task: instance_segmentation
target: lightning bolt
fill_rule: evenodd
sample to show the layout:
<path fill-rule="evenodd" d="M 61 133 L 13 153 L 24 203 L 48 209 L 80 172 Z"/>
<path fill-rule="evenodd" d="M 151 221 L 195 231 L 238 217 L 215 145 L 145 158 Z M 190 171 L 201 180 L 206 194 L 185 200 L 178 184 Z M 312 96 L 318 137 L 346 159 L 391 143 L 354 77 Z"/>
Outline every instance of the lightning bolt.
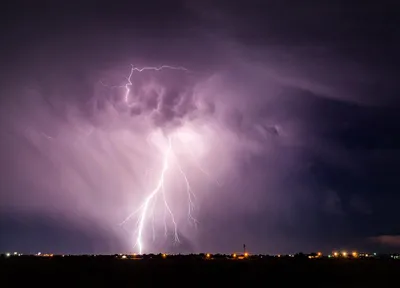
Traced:
<path fill-rule="evenodd" d="M 156 234 L 154 225 L 155 221 L 155 212 L 158 202 L 161 201 L 165 212 L 164 219 L 165 235 L 168 236 L 168 226 L 167 222 L 168 218 L 172 222 L 174 243 L 180 243 L 177 223 L 173 212 L 167 200 L 167 192 L 165 186 L 165 181 L 167 174 L 173 163 L 186 186 L 187 208 L 187 217 L 190 223 L 197 227 L 198 222 L 193 215 L 195 208 L 195 204 L 196 196 L 192 188 L 188 177 L 184 171 L 178 160 L 177 154 L 173 151 L 173 143 L 174 135 L 166 137 L 168 145 L 163 153 L 162 159 L 161 172 L 154 188 L 147 193 L 142 203 L 130 214 L 120 223 L 121 227 L 137 215 L 137 219 L 136 228 L 133 234 L 135 235 L 134 248 L 138 249 L 139 254 L 142 254 L 144 250 L 143 236 L 146 231 L 147 224 L 151 224 L 153 240 L 154 242 Z M 107 87 L 124 89 L 124 102 L 129 106 L 129 97 L 131 93 L 132 79 L 134 72 L 143 72 L 147 70 L 159 71 L 164 69 L 168 69 L 186 71 L 190 71 L 183 67 L 177 67 L 165 65 L 157 67 L 147 67 L 139 68 L 131 65 L 131 69 L 129 74 L 126 78 L 126 84 L 119 86 L 109 86 L 101 82 L 101 84 Z M 197 168 L 204 174 L 209 177 L 211 176 L 201 167 L 199 163 L 195 161 Z M 150 168 L 144 172 L 144 177 L 149 180 Z M 42 136 L 52 141 L 54 138 L 42 132 Z M 84 133 L 88 136 L 93 132 L 93 127 L 88 131 Z M 150 143 L 149 139 L 153 134 L 147 136 L 147 143 Z M 195 159 L 193 152 L 189 150 L 193 159 Z M 220 185 L 220 181 L 216 180 L 216 184 Z"/>
<path fill-rule="evenodd" d="M 197 227 L 198 222 L 192 215 L 192 211 L 193 211 L 195 207 L 193 199 L 196 197 L 192 189 L 189 181 L 186 175 L 179 164 L 180 163 L 177 163 L 179 171 L 183 177 L 185 181 L 186 185 L 186 191 L 188 199 L 188 219 L 192 221 L 194 225 L 196 225 Z"/>
<path fill-rule="evenodd" d="M 152 220 L 153 241 L 155 238 L 154 221 L 154 211 L 159 195 L 161 197 L 165 213 L 164 218 L 166 236 L 168 233 L 166 218 L 168 215 L 173 225 L 173 231 L 174 243 L 178 243 L 180 242 L 177 225 L 174 214 L 167 200 L 165 185 L 165 179 L 168 171 L 171 167 L 171 162 L 174 161 L 186 185 L 186 190 L 188 202 L 188 219 L 197 227 L 198 221 L 193 216 L 193 211 L 195 207 L 194 203 L 195 195 L 191 187 L 190 182 L 187 176 L 177 160 L 176 161 L 176 156 L 173 150 L 172 142 L 173 136 L 168 136 L 168 146 L 163 155 L 162 167 L 159 179 L 155 187 L 145 198 L 145 199 L 138 209 L 128 216 L 121 224 L 122 225 L 131 219 L 134 215 L 139 214 L 138 219 L 137 228 L 135 232 L 136 238 L 134 247 L 137 247 L 139 254 L 143 254 L 143 235 L 145 228 L 146 220 Z"/>
<path fill-rule="evenodd" d="M 129 74 L 127 78 L 126 76 L 127 83 L 123 85 L 117 86 L 109 86 L 104 83 L 104 82 L 100 81 L 100 83 L 104 86 L 111 88 L 123 88 L 125 89 L 124 98 L 124 102 L 129 106 L 130 106 L 129 101 L 129 96 L 131 91 L 131 87 L 133 84 L 131 79 L 133 75 L 134 72 L 143 72 L 147 70 L 160 71 L 166 69 L 175 70 L 179 70 L 187 72 L 190 71 L 184 67 L 180 66 L 174 66 L 164 65 L 156 67 L 149 67 L 151 66 L 139 68 L 134 66 L 135 65 L 131 65 L 131 69 Z"/>
<path fill-rule="evenodd" d="M 179 242 L 179 239 L 177 231 L 177 226 L 174 215 L 172 212 L 166 199 L 165 192 L 164 181 L 165 183 L 165 175 L 169 167 L 169 159 L 171 154 L 172 148 L 172 142 L 170 137 L 169 140 L 169 145 L 167 150 L 164 156 L 163 165 L 160 178 L 156 187 L 146 198 L 144 202 L 141 207 L 141 211 L 139 219 L 138 229 L 136 243 L 135 245 L 138 245 L 139 253 L 142 254 L 143 248 L 142 237 L 145 221 L 148 216 L 149 205 L 154 198 L 160 193 L 162 194 L 164 204 L 170 215 L 173 223 L 174 229 L 174 237 L 176 242 Z"/>
<path fill-rule="evenodd" d="M 121 224 L 122 226 L 136 215 L 138 215 L 137 226 L 135 232 L 135 241 L 134 248 L 138 249 L 139 254 L 142 254 L 144 249 L 143 236 L 146 229 L 146 224 L 151 221 L 153 236 L 153 241 L 155 237 L 154 220 L 155 222 L 154 211 L 158 200 L 161 199 L 164 209 L 164 220 L 165 234 L 168 235 L 167 217 L 171 220 L 173 228 L 174 243 L 180 243 L 177 223 L 176 222 L 174 214 L 167 200 L 167 192 L 165 186 L 165 181 L 168 170 L 170 170 L 172 162 L 175 164 L 186 185 L 186 192 L 188 203 L 188 220 L 197 227 L 198 222 L 193 216 L 195 195 L 186 174 L 179 163 L 176 155 L 173 150 L 173 136 L 168 136 L 167 139 L 168 144 L 163 154 L 161 173 L 154 189 L 149 192 L 140 206 L 129 215 Z M 112 87 L 125 88 L 124 96 L 124 100 L 127 105 L 129 105 L 129 98 L 131 91 L 133 72 L 141 72 L 148 70 L 159 71 L 165 69 L 188 71 L 185 67 L 177 67 L 165 65 L 158 67 L 147 67 L 139 68 L 132 65 L 126 84 L 121 86 L 110 86 Z M 146 170 L 146 175 L 149 173 Z"/>

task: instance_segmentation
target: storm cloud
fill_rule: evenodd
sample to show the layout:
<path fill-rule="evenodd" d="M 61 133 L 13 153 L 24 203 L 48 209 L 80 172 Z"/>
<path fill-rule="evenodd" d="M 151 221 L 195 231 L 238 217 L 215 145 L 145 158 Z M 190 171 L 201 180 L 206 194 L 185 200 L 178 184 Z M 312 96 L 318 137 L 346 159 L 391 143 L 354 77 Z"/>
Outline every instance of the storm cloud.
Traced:
<path fill-rule="evenodd" d="M 368 237 L 368 229 L 345 219 L 356 212 L 362 224 L 378 213 L 385 222 L 391 217 L 381 212 L 377 196 L 369 191 L 389 187 L 391 174 L 377 172 L 388 164 L 381 157 L 389 157 L 394 164 L 399 154 L 382 155 L 398 148 L 399 141 L 384 131 L 399 131 L 392 66 L 386 59 L 377 60 L 378 48 L 362 52 L 371 56 L 366 58 L 353 51 L 354 47 L 363 47 L 365 39 L 354 30 L 361 42 L 354 44 L 349 36 L 336 45 L 335 36 L 322 21 L 321 28 L 308 29 L 331 12 L 323 9 L 315 17 L 307 4 L 297 17 L 305 37 L 296 40 L 294 27 L 287 24 L 297 6 L 281 9 L 272 0 L 264 17 L 253 8 L 247 11 L 244 6 L 210 6 L 206 3 L 160 4 L 166 12 L 149 18 L 142 15 L 153 11 L 150 4 L 126 10 L 103 10 L 99 4 L 97 14 L 87 7 L 71 22 L 56 16 L 76 9 L 75 5 L 52 9 L 52 16 L 42 17 L 35 31 L 28 25 L 40 12 L 30 14 L 8 34 L 10 49 L 4 53 L 5 67 L 2 77 L 1 104 L 2 175 L 1 209 L 19 225 L 19 219 L 38 218 L 56 218 L 49 227 L 75 227 L 94 244 L 86 250 L 132 250 L 135 221 L 123 227 L 118 225 L 138 206 L 159 177 L 167 135 L 177 135 L 175 152 L 191 183 L 196 196 L 195 215 L 199 222 L 196 229 L 187 220 L 187 202 L 184 183 L 174 172 L 168 175 L 171 206 L 175 211 L 183 241 L 182 251 L 235 251 L 244 242 L 256 252 L 311 250 L 323 241 L 326 248 L 347 243 L 349 237 Z M 133 71 L 128 102 L 124 97 L 132 64 L 136 67 L 171 65 L 184 67 L 188 70 Z M 170 242 L 160 238 L 149 250 L 171 249 Z M 374 184 L 366 185 L 363 180 L 367 175 L 375 175 Z M 61 242 L 53 249 L 68 250 L 71 244 Z M 332 31 L 341 31 L 341 22 L 335 18 Z M 9 249 L 19 247 L 11 241 L 2 245 Z M 252 16 L 245 26 L 240 24 L 249 12 Z M 7 224 L 1 229 L 20 235 L 11 228 Z M 378 36 L 372 31 L 367 37 L 370 41 Z M 151 244 L 151 226 L 145 232 Z M 286 11 L 287 15 L 277 16 L 274 11 Z M 332 9 L 342 16 L 340 8 L 334 5 Z M 163 231 L 162 220 L 154 228 Z M 24 35 L 22 44 L 13 39 Z M 384 154 L 366 153 L 384 149 Z M 358 235 L 345 234 L 353 229 Z M 102 246 L 103 241 L 114 244 Z M 23 9 L 21 15 L 29 14 Z"/>

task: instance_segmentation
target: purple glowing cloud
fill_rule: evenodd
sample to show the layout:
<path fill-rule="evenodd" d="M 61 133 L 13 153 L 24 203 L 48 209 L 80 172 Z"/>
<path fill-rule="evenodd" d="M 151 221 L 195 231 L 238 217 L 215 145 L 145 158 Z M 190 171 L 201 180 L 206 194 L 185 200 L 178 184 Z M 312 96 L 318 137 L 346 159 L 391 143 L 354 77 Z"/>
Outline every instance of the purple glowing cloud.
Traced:
<path fill-rule="evenodd" d="M 140 253 L 150 251 L 151 243 L 142 251 L 143 237 L 150 243 L 150 234 L 155 239 L 155 230 L 165 229 L 166 236 L 171 224 L 175 240 L 179 242 L 179 234 L 190 233 L 187 220 L 192 220 L 192 224 L 196 224 L 193 208 L 210 198 L 214 202 L 218 194 L 209 195 L 211 186 L 214 193 L 224 185 L 224 189 L 232 189 L 232 179 L 238 159 L 244 152 L 252 154 L 263 149 L 255 139 L 266 137 L 253 128 L 248 133 L 254 139 L 238 135 L 234 129 L 242 122 L 241 114 L 224 103 L 223 94 L 214 99 L 215 93 L 229 93 L 222 90 L 221 81 L 212 77 L 201 82 L 194 81 L 192 75 L 183 71 L 172 71 L 170 66 L 162 71 L 132 69 L 126 83 L 120 86 L 108 86 L 102 82 L 97 94 L 90 100 L 89 105 L 80 106 L 52 99 L 46 100 L 35 91 L 28 91 L 29 99 L 18 107 L 19 111 L 30 111 L 17 116 L 18 122 L 14 122 L 17 135 L 26 139 L 30 149 L 37 151 L 29 157 L 40 157 L 43 167 L 30 167 L 24 163 L 38 163 L 24 156 L 18 170 L 32 180 L 31 185 L 41 192 L 41 196 L 33 200 L 29 194 L 16 196 L 21 199 L 28 198 L 29 204 L 18 201 L 13 205 L 27 204 L 27 210 L 43 210 L 54 205 L 60 210 L 65 209 L 67 214 L 73 212 L 112 227 L 126 241 L 136 247 Z M 55 115 L 49 106 L 63 109 L 62 115 Z M 127 229 L 131 217 L 138 222 Z M 162 197 L 162 207 L 153 197 Z M 139 215 L 130 215 L 134 209 L 139 209 Z M 41 177 L 35 172 L 46 173 L 47 177 Z M 173 162 L 176 167 L 167 169 Z M 162 215 L 165 209 L 169 216 Z M 45 206 L 40 205 L 45 198 Z M 131 236 L 137 238 L 133 243 Z M 123 221 L 124 226 L 118 226 Z"/>
<path fill-rule="evenodd" d="M 194 41 L 184 56 L 165 55 L 166 61 L 149 61 L 145 56 L 135 70 L 130 70 L 131 59 L 127 56 L 121 63 L 112 62 L 97 66 L 89 63 L 79 79 L 75 75 L 76 67 L 66 68 L 44 53 L 45 48 L 38 49 L 37 75 L 43 75 L 44 80 L 31 76 L 9 95 L 14 95 L 1 107 L 4 129 L 3 137 L 7 149 L 3 150 L 5 162 L 10 163 L 9 177 L 4 176 L 10 192 L 2 195 L 0 200 L 7 209 L 21 208 L 32 214 L 62 214 L 80 226 L 84 222 L 101 227 L 118 238 L 125 250 L 141 250 L 138 246 L 138 229 L 143 218 L 143 252 L 159 251 L 165 240 L 164 232 L 167 225 L 167 242 L 174 243 L 174 230 L 181 241 L 190 241 L 196 251 L 223 246 L 224 240 L 240 235 L 257 243 L 251 227 L 239 223 L 249 215 L 255 215 L 267 210 L 269 217 L 262 218 L 262 230 L 273 231 L 278 222 L 293 223 L 295 205 L 315 205 L 315 196 L 305 184 L 297 180 L 308 165 L 303 157 L 303 149 L 317 150 L 327 161 L 351 166 L 340 152 L 332 152 L 333 145 L 313 134 L 319 127 L 312 117 L 316 112 L 312 106 L 315 98 L 324 97 L 365 104 L 358 94 L 352 94 L 346 86 L 349 76 L 331 75 L 322 63 L 309 61 L 304 52 L 270 49 L 249 50 L 245 45 L 228 40 L 220 40 L 203 54 Z M 140 217 L 145 199 L 157 187 L 167 153 L 172 166 L 165 173 L 164 185 L 167 208 L 163 202 L 150 201 L 145 217 Z M 153 62 L 183 65 L 188 69 L 137 70 Z M 185 44 L 177 40 L 169 50 L 174 51 Z M 144 55 L 144 51 L 124 51 L 126 55 Z M 137 208 L 142 209 L 121 226 L 122 222 Z M 340 62 L 330 60 L 324 64 L 330 69 Z M 223 233 L 214 228 L 217 222 L 226 228 Z M 164 223 L 164 209 L 173 211 L 173 219 L 169 211 Z M 235 251 L 231 242 L 224 252 Z M 358 67 L 352 66 L 345 70 L 358 72 Z M 169 138 L 174 152 L 168 154 Z M 302 93 L 310 93 L 305 98 L 297 95 Z M 186 177 L 190 183 L 190 197 Z M 350 84 L 355 90 L 359 86 Z"/>

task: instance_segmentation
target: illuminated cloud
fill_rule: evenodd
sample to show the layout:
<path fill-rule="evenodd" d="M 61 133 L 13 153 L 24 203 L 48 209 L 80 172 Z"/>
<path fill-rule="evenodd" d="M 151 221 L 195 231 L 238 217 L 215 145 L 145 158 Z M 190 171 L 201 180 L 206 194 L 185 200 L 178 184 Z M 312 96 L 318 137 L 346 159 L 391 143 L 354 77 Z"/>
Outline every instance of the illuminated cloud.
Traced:
<path fill-rule="evenodd" d="M 13 33 L 3 33 L 9 40 L 28 41 L 14 50 L 1 78 L 0 128 L 2 169 L 1 180 L 4 189 L 0 195 L 1 211 L 21 213 L 20 219 L 60 216 L 56 226 L 75 226 L 101 244 L 104 240 L 98 234 L 111 235 L 120 241 L 120 250 L 132 251 L 137 217 L 125 225 L 119 225 L 143 200 L 159 179 L 169 135 L 173 135 L 175 156 L 187 175 L 196 196 L 193 213 L 199 223 L 195 229 L 188 219 L 187 187 L 175 164 L 168 173 L 166 188 L 179 228 L 180 239 L 189 250 L 226 252 L 237 251 L 238 236 L 256 250 L 284 250 L 293 245 L 312 245 L 309 239 L 323 229 L 344 231 L 351 221 L 335 225 L 349 204 L 362 209 L 356 200 L 347 202 L 344 194 L 371 189 L 386 191 L 381 185 L 369 185 L 353 176 L 368 166 L 383 172 L 389 161 L 396 162 L 392 155 L 375 165 L 374 154 L 362 152 L 369 149 L 386 148 L 382 143 L 395 143 L 386 132 L 396 119 L 379 120 L 390 114 L 375 108 L 390 102 L 392 95 L 384 93 L 383 88 L 390 87 L 390 80 L 374 67 L 335 51 L 332 45 L 307 41 L 295 43 L 298 27 L 272 13 L 241 18 L 248 5 L 211 8 L 205 1 L 188 4 L 192 10 L 178 17 L 172 12 L 177 8 L 169 3 L 160 5 L 171 13 L 162 13 L 163 22 L 134 17 L 135 9 L 127 9 L 114 20 L 109 9 L 90 20 L 90 15 L 76 16 L 65 32 L 26 36 L 26 23 Z M 159 208 L 154 228 L 161 237 L 153 241 L 151 222 L 147 222 L 146 235 L 149 250 L 158 251 L 171 246 L 172 240 L 164 238 L 163 208 Z M 129 100 L 125 101 L 124 86 L 130 73 L 131 63 L 137 67 L 167 65 L 185 66 L 189 71 L 166 69 L 160 71 L 145 71 L 132 74 Z M 281 8 L 288 16 L 303 11 L 307 20 L 318 15 L 318 21 L 327 18 L 300 4 Z M 171 23 L 173 29 L 149 29 L 148 23 Z M 50 15 L 61 21 L 68 15 L 77 15 L 59 9 Z M 294 35 L 286 35 L 284 30 L 296 26 Z M 258 21 L 267 21 L 266 29 L 260 29 Z M 366 178 L 379 180 L 370 172 Z M 372 28 L 365 39 L 371 40 Z M 317 230 L 318 221 L 326 220 Z M 376 141 L 369 141 L 371 133 Z"/>
<path fill-rule="evenodd" d="M 373 242 L 381 244 L 387 246 L 396 247 L 400 247 L 400 235 L 381 235 L 379 236 L 372 237 L 369 239 Z"/>

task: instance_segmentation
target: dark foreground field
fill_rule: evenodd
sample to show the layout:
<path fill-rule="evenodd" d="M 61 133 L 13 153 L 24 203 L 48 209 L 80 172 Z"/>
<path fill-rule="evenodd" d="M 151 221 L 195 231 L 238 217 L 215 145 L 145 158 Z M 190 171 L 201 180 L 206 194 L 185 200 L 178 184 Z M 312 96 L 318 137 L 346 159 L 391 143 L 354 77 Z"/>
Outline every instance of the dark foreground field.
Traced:
<path fill-rule="evenodd" d="M 153 287 L 161 285 L 171 287 L 222 287 L 242 285 L 246 287 L 286 287 L 304 285 L 308 287 L 399 287 L 400 267 L 400 261 L 359 259 L 280 259 L 258 260 L 212 260 L 190 259 L 154 259 L 142 260 L 107 258 L 96 257 L 90 258 L 79 257 L 51 258 L 41 258 L 37 257 L 25 258 L 17 257 L 0 260 L 1 287 L 29 287 L 35 285 L 45 286 L 76 287 Z"/>

